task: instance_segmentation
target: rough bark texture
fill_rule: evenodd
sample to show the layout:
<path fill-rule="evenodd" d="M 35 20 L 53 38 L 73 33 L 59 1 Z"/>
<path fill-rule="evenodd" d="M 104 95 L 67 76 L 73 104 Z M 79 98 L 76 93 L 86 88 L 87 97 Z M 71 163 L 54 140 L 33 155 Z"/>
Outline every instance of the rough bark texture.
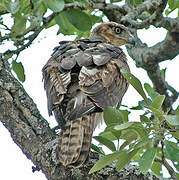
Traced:
<path fill-rule="evenodd" d="M 29 37 L 22 39 L 22 42 L 29 39 L 29 41 L 16 50 L 9 50 L 5 52 L 0 60 L 0 120 L 9 131 L 14 141 L 21 149 L 27 157 L 33 161 L 34 165 L 41 169 L 49 180 L 60 180 L 101 179 L 108 179 L 112 180 L 119 179 L 135 179 L 139 180 L 146 179 L 158 179 L 150 174 L 145 175 L 141 174 L 136 167 L 132 166 L 127 167 L 120 172 L 115 171 L 114 166 L 109 166 L 102 170 L 89 176 L 88 174 L 89 170 L 99 157 L 93 153 L 89 159 L 90 162 L 88 166 L 78 169 L 70 169 L 58 164 L 55 151 L 57 146 L 58 138 L 54 131 L 50 129 L 47 121 L 42 117 L 33 101 L 25 91 L 23 87 L 12 75 L 6 59 L 9 54 L 17 54 L 29 46 L 38 35 L 59 13 L 52 13 L 49 17 L 45 18 L 41 27 L 33 29 L 33 33 Z M 166 98 L 164 106 L 165 109 L 172 106 L 178 97 L 178 92 L 167 83 L 162 77 L 161 72 L 159 67 L 159 63 L 166 60 L 172 60 L 179 52 L 179 18 L 172 18 L 164 17 L 162 13 L 166 6 L 167 2 L 166 0 L 148 0 L 138 6 L 135 10 L 130 7 L 128 0 L 127 0 L 124 6 L 119 6 L 111 4 L 107 4 L 102 0 L 93 0 L 93 2 L 88 6 L 72 3 L 65 5 L 64 10 L 71 8 L 78 8 L 82 10 L 95 8 L 103 11 L 110 21 L 115 21 L 127 25 L 137 40 L 137 46 L 131 49 L 127 48 L 129 55 L 133 58 L 136 63 L 137 67 L 142 67 L 147 73 L 157 91 L 161 94 L 165 94 L 167 98 Z M 137 29 L 141 29 L 149 26 L 150 25 L 165 28 L 168 32 L 164 40 L 151 47 L 149 47 L 140 40 L 137 36 Z M 11 36 L 3 36 L 0 40 L 9 40 Z M 8 13 L 6 11 L 0 11 L 0 15 Z M 149 12 L 149 15 L 143 14 L 145 11 Z M 167 94 L 170 90 L 171 95 Z"/>

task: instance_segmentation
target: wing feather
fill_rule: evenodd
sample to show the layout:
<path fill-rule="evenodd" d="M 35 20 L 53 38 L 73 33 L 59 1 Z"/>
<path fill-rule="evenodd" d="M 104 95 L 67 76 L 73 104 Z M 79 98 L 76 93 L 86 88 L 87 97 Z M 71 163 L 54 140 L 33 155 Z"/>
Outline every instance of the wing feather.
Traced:
<path fill-rule="evenodd" d="M 102 118 L 102 110 L 108 106 L 120 105 L 123 96 L 126 91 L 128 86 L 127 82 L 120 72 L 121 68 L 129 72 L 129 68 L 126 61 L 126 57 L 120 48 L 104 42 L 100 40 L 96 40 L 84 39 L 85 40 L 71 41 L 64 41 L 60 42 L 60 45 L 55 48 L 52 56 L 43 68 L 44 87 L 46 91 L 48 104 L 48 111 L 50 116 L 53 112 L 58 123 L 62 129 L 59 144 L 58 157 L 60 162 L 61 162 L 66 166 L 68 165 L 78 167 L 82 165 L 86 160 L 90 149 L 92 133 L 94 129 L 101 120 Z"/>

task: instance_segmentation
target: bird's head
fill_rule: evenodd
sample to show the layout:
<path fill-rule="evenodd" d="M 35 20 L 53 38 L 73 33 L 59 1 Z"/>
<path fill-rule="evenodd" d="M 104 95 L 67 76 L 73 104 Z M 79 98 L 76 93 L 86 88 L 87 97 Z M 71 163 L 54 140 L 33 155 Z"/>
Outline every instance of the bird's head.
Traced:
<path fill-rule="evenodd" d="M 121 24 L 120 24 L 113 22 L 109 22 L 107 23 L 103 23 L 94 28 L 94 29 L 91 34 L 90 37 L 91 38 L 103 39 L 109 43 L 119 46 L 125 45 L 126 44 L 130 44 L 135 45 L 135 40 L 134 38 L 129 31 L 128 28 Z"/>

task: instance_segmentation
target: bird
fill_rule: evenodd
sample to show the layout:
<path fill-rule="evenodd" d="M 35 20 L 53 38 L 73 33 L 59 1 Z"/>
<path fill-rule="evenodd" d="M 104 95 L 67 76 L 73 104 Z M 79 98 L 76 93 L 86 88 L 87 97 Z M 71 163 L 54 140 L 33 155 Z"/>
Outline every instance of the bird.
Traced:
<path fill-rule="evenodd" d="M 121 24 L 114 22 L 108 22 L 97 25 L 92 31 L 89 38 L 70 41 L 60 41 L 58 46 L 54 48 L 54 50 L 50 58 L 45 65 L 42 70 L 44 85 L 47 97 L 47 103 L 49 116 L 54 115 L 57 122 L 60 128 L 59 142 L 57 150 L 57 157 L 59 162 L 68 167 L 78 168 L 84 165 L 88 159 L 91 145 L 92 135 L 96 127 L 103 119 L 103 112 L 106 107 L 111 106 L 120 107 L 121 101 L 129 85 L 127 81 L 123 76 L 120 71 L 123 70 L 130 72 L 126 56 L 120 46 L 128 44 L 135 45 L 135 40 L 128 28 Z"/>

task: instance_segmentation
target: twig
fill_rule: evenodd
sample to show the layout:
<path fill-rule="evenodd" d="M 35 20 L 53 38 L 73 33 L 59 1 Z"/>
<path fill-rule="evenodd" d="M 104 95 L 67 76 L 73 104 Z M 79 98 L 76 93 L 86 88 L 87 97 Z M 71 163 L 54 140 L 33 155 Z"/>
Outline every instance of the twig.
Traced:
<path fill-rule="evenodd" d="M 0 15 L 3 15 L 9 13 L 7 10 L 1 10 L 0 13 Z"/>
<path fill-rule="evenodd" d="M 154 161 L 157 162 L 159 162 L 164 165 L 173 179 L 173 180 L 177 180 L 176 172 L 175 172 L 168 162 L 164 159 L 161 160 L 160 158 L 156 157 L 155 157 Z"/>

